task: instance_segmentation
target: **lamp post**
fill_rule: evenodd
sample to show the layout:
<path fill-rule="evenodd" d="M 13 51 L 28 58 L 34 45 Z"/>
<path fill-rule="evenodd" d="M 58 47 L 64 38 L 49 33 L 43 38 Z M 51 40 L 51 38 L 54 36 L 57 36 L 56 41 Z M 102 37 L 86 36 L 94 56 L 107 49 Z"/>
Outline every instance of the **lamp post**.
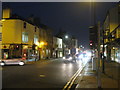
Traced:
<path fill-rule="evenodd" d="M 66 49 L 68 46 L 68 37 L 69 39 L 68 35 L 65 35 L 64 38 L 64 50 L 63 51 L 65 56 L 66 54 Z"/>
<path fill-rule="evenodd" d="M 67 47 L 68 45 L 68 40 L 69 42 L 68 38 L 69 39 L 68 35 L 65 35 L 65 39 L 64 42 L 66 45 Z"/>

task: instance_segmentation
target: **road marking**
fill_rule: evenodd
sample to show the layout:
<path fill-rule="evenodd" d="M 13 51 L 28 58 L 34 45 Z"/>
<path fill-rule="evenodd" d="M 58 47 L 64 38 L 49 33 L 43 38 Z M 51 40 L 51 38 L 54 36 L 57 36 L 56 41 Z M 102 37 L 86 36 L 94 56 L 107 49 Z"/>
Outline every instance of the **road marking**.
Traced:
<path fill-rule="evenodd" d="M 40 77 L 45 77 L 45 75 L 40 75 Z"/>
<path fill-rule="evenodd" d="M 82 69 L 80 67 L 77 71 L 70 79 L 64 87 L 63 90 L 66 90 L 67 86 L 68 88 L 69 89 L 70 89 L 72 85 L 74 82 L 74 81 L 76 78 L 80 73 Z"/>
<path fill-rule="evenodd" d="M 78 77 L 86 65 L 87 63 L 83 66 L 81 67 L 83 68 L 79 68 L 77 71 L 70 79 L 67 83 L 62 90 L 70 90 L 74 82 L 77 77 L 77 75 Z"/>

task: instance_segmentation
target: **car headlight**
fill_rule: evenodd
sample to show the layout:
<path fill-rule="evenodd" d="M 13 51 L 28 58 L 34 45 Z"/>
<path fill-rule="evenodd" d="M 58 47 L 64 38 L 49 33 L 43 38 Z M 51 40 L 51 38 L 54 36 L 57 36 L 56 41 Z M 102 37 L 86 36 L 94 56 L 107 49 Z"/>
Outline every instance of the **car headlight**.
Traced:
<path fill-rule="evenodd" d="M 62 58 L 65 59 L 65 57 Z"/>
<path fill-rule="evenodd" d="M 22 65 L 20 66 L 24 65 L 24 62 L 20 61 L 22 62 L 19 62 L 19 65 Z"/>
<path fill-rule="evenodd" d="M 1 62 L 0 65 L 3 66 L 6 64 L 3 62 Z"/>

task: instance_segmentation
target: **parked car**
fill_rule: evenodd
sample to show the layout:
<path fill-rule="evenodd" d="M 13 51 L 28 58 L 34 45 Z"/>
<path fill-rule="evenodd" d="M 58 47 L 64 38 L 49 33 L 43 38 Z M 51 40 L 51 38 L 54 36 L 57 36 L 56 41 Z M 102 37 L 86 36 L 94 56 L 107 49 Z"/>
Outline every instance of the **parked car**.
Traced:
<path fill-rule="evenodd" d="M 26 60 L 21 58 L 17 58 L 15 59 L 4 59 L 0 60 L 0 64 L 1 66 L 8 65 L 18 65 L 23 66 L 26 62 Z"/>

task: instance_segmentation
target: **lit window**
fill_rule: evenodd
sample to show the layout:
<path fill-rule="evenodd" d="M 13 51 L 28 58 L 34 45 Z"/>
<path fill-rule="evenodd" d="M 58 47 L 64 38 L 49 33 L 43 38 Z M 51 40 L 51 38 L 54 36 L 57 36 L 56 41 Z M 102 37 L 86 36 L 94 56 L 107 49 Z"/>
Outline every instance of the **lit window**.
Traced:
<path fill-rule="evenodd" d="M 36 35 L 34 35 L 34 43 L 35 45 L 38 41 L 38 36 Z"/>
<path fill-rule="evenodd" d="M 28 42 L 28 33 L 27 32 L 23 32 L 22 35 L 22 41 L 24 42 Z"/>

